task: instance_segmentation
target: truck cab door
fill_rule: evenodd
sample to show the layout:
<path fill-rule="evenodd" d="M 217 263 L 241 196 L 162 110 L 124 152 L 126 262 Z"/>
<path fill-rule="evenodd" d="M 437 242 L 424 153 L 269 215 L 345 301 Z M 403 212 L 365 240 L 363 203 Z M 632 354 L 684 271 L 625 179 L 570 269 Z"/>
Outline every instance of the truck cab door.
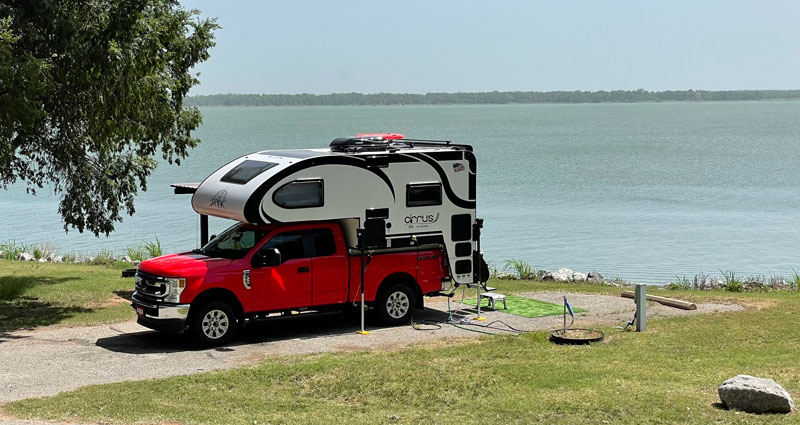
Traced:
<path fill-rule="evenodd" d="M 313 250 L 312 259 L 312 285 L 313 289 L 312 304 L 316 306 L 346 303 L 349 280 L 349 259 L 343 238 L 339 235 L 339 240 L 337 241 L 333 231 L 327 228 L 310 230 L 307 236 L 310 240 L 310 245 Z"/>
<path fill-rule="evenodd" d="M 269 311 L 307 307 L 311 305 L 312 285 L 311 259 L 307 252 L 304 241 L 303 232 L 296 231 L 276 234 L 267 241 L 259 250 L 263 252 L 275 249 L 280 253 L 280 263 L 272 265 L 260 265 L 258 259 L 263 253 L 256 253 L 252 260 L 250 278 L 250 284 L 251 310 L 256 311 Z"/>

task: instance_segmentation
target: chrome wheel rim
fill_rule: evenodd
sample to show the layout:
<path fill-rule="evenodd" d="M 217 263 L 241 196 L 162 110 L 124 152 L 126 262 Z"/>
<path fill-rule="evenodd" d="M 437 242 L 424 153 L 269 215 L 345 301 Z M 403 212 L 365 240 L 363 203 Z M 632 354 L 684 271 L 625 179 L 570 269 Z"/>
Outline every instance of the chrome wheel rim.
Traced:
<path fill-rule="evenodd" d="M 388 313 L 392 318 L 397 319 L 404 317 L 409 310 L 410 304 L 409 298 L 404 292 L 400 291 L 396 291 L 389 296 L 386 303 L 386 309 Z"/>
<path fill-rule="evenodd" d="M 230 323 L 228 315 L 224 311 L 217 309 L 208 311 L 203 319 L 201 326 L 202 330 L 206 337 L 213 340 L 219 339 L 225 335 L 229 329 Z"/>

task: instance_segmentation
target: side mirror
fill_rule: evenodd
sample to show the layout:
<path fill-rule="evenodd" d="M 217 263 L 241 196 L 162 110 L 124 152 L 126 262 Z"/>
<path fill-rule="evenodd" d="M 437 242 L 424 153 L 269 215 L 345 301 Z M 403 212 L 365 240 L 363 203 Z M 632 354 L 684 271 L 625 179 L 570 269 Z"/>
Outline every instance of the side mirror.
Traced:
<path fill-rule="evenodd" d="M 216 238 L 216 236 L 218 235 L 214 234 L 209 237 L 209 241 L 210 241 Z"/>
<path fill-rule="evenodd" d="M 282 263 L 281 259 L 281 255 L 280 251 L 276 248 L 266 248 L 258 251 L 253 257 L 252 262 L 253 267 L 268 267 L 280 265 Z"/>

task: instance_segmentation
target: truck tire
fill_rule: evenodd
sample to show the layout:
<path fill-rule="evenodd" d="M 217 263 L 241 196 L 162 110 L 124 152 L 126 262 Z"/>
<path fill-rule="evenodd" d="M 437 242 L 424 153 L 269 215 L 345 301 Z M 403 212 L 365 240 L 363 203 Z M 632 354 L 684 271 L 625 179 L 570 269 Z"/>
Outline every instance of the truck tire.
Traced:
<path fill-rule="evenodd" d="M 410 322 L 415 306 L 415 300 L 414 291 L 406 285 L 399 283 L 394 283 L 381 290 L 379 295 L 376 300 L 375 308 L 382 322 L 389 325 L 398 325 Z"/>
<path fill-rule="evenodd" d="M 223 345 L 230 341 L 237 329 L 237 325 L 238 321 L 234 311 L 229 305 L 223 302 L 214 301 L 209 303 L 201 304 L 198 310 L 192 314 L 190 326 L 191 333 L 198 344 L 203 347 L 209 347 Z"/>

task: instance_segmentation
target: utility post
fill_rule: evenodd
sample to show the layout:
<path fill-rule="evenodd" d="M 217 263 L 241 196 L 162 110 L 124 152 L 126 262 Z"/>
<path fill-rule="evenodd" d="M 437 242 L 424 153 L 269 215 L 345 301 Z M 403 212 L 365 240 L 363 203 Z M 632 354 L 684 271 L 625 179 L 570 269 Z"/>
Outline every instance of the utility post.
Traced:
<path fill-rule="evenodd" d="M 645 331 L 646 327 L 646 303 L 647 299 L 646 294 L 646 284 L 637 283 L 635 287 L 635 294 L 636 318 L 636 332 L 640 332 Z"/>

